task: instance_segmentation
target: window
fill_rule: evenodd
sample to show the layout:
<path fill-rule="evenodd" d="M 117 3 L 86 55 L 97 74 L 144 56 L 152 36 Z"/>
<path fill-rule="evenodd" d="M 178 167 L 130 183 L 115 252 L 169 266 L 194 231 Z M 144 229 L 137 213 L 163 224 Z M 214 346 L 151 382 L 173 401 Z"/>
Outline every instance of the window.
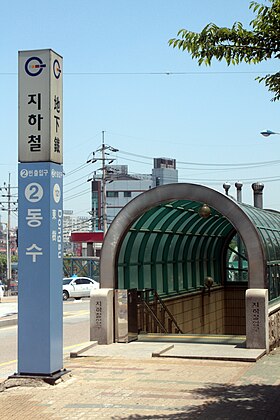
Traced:
<path fill-rule="evenodd" d="M 92 282 L 88 279 L 81 279 L 81 283 L 79 284 L 92 284 Z"/>
<path fill-rule="evenodd" d="M 248 262 L 247 258 L 246 249 L 240 237 L 236 234 L 232 239 L 227 252 L 227 281 L 232 282 L 248 281 Z"/>
<path fill-rule="evenodd" d="M 131 195 L 131 191 L 124 191 L 124 197 L 131 197 L 132 193 Z"/>
<path fill-rule="evenodd" d="M 117 198 L 118 196 L 118 191 L 107 191 L 106 193 L 106 197 Z"/>

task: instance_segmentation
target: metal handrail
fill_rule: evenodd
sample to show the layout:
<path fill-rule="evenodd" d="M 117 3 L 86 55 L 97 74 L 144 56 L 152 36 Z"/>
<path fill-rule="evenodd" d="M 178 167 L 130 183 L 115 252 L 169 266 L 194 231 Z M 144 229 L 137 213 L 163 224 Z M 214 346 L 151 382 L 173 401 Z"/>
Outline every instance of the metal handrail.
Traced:
<path fill-rule="evenodd" d="M 153 318 L 157 323 L 163 331 L 163 332 L 167 333 L 167 329 L 165 327 L 154 312 L 147 302 L 144 301 L 144 305 L 145 307 L 149 312 Z"/>
<path fill-rule="evenodd" d="M 156 291 L 154 289 L 154 294 L 161 305 L 167 313 L 172 322 L 173 322 L 179 333 L 183 334 L 183 332 L 177 323 L 177 322 L 173 315 L 167 307 Z"/>
<path fill-rule="evenodd" d="M 156 291 L 153 289 L 144 289 L 142 290 L 138 290 L 138 299 L 140 302 L 140 307 L 143 311 L 144 307 L 156 322 L 159 327 L 166 333 L 168 333 L 168 331 L 164 324 L 165 324 L 165 314 L 167 314 L 168 319 L 167 319 L 170 323 L 171 327 L 170 328 L 172 332 L 172 323 L 175 327 L 175 333 L 179 333 L 183 334 L 183 332 L 177 323 L 173 315 L 167 307 Z M 158 305 L 163 312 L 163 323 L 158 317 L 156 311 L 153 310 L 152 305 L 155 304 L 158 308 Z M 150 298 L 153 297 L 153 300 Z M 147 327 L 147 321 L 146 324 Z"/>

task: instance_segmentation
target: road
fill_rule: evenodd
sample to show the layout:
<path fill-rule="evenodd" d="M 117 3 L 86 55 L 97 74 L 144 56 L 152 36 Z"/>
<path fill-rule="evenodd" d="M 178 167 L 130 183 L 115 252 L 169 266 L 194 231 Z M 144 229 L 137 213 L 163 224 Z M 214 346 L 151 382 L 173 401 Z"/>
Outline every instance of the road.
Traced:
<path fill-rule="evenodd" d="M 64 355 L 68 355 L 72 349 L 78 345 L 89 341 L 90 333 L 89 329 L 90 325 L 89 320 L 89 309 L 90 299 L 84 299 L 77 301 L 71 301 L 63 302 L 63 347 Z M 5 378 L 9 375 L 14 374 L 17 370 L 17 325 L 0 328 L 0 379 Z"/>

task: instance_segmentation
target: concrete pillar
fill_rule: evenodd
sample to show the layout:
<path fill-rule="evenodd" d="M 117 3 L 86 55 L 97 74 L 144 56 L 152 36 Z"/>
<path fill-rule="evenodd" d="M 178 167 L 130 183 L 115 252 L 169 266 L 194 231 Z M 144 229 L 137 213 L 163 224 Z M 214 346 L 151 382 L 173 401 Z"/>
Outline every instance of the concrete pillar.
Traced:
<path fill-rule="evenodd" d="M 225 189 L 225 194 L 228 195 L 229 190 L 231 186 L 231 184 L 227 182 L 226 181 L 223 185 L 224 191 Z"/>
<path fill-rule="evenodd" d="M 116 289 L 115 292 L 115 341 L 121 343 L 126 343 L 129 341 L 128 338 L 128 292 L 126 289 L 122 290 Z"/>
<path fill-rule="evenodd" d="M 88 242 L 87 245 L 87 256 L 89 257 L 94 256 L 93 248 L 93 244 L 92 242 Z"/>
<path fill-rule="evenodd" d="M 268 308 L 268 289 L 248 289 L 246 292 L 246 347 L 256 349 L 266 349 L 267 352 L 269 352 L 269 337 Z"/>
<path fill-rule="evenodd" d="M 137 304 L 138 300 L 137 295 L 137 290 L 135 289 L 125 290 L 127 289 L 116 289 L 115 292 L 115 342 L 124 343 L 130 342 L 138 339 L 138 321 L 137 317 L 138 313 L 137 308 Z"/>
<path fill-rule="evenodd" d="M 263 192 L 264 186 L 262 183 L 258 182 L 252 184 L 252 188 L 254 192 L 254 206 L 258 208 L 263 208 Z"/>
<path fill-rule="evenodd" d="M 90 298 L 90 341 L 98 341 L 98 344 L 110 344 L 114 342 L 114 320 L 113 309 L 114 293 L 113 289 L 104 288 L 102 289 L 95 289 L 91 291 Z"/>
<path fill-rule="evenodd" d="M 242 201 L 242 191 L 243 183 L 238 181 L 238 182 L 235 183 L 235 185 L 237 192 L 237 201 L 241 203 Z"/>

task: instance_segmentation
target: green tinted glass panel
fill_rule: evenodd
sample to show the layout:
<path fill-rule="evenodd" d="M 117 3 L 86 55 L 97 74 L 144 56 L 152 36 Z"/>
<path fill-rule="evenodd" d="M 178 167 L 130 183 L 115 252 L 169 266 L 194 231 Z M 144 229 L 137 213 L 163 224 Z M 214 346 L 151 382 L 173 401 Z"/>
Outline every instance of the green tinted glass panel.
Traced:
<path fill-rule="evenodd" d="M 235 230 L 231 223 L 215 210 L 211 208 L 211 215 L 205 219 L 198 214 L 203 203 L 181 200 L 175 200 L 168 203 L 164 203 L 149 210 L 135 221 L 123 241 L 119 252 L 118 267 L 118 279 L 119 287 L 155 287 L 161 295 L 172 294 L 176 292 L 190 291 L 198 289 L 203 285 L 205 276 L 212 276 L 216 284 L 222 284 L 225 276 L 228 282 L 239 281 L 248 281 L 248 263 L 244 245 L 234 248 L 237 244 L 230 244 L 234 251 L 226 251 L 226 244 L 230 243 L 230 237 L 234 235 Z M 260 240 L 264 248 L 267 261 L 275 263 L 273 268 L 268 269 L 268 279 L 270 286 L 270 298 L 279 296 L 277 277 L 278 269 L 275 264 L 280 261 L 280 213 L 264 211 L 244 204 L 238 204 L 256 227 L 259 233 Z"/>
<path fill-rule="evenodd" d="M 143 267 L 144 271 L 143 276 L 144 274 L 144 288 L 152 288 L 151 277 L 151 265 L 146 265 L 146 263 Z"/>
<path fill-rule="evenodd" d="M 229 283 L 236 282 L 244 282 L 248 281 L 248 262 L 247 258 L 246 251 L 244 244 L 240 238 L 239 235 L 235 235 L 232 239 L 230 243 L 228 248 L 226 260 L 227 276 L 227 280 Z"/>

